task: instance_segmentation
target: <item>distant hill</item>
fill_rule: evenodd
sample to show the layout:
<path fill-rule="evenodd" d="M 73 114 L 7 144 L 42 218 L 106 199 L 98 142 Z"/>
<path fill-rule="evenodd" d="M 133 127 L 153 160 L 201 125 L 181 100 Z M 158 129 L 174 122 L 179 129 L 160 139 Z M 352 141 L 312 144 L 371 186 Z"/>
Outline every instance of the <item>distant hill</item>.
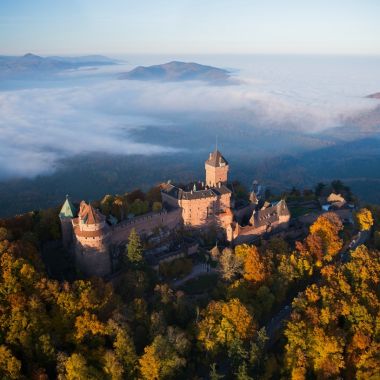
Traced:
<path fill-rule="evenodd" d="M 202 65 L 197 63 L 174 61 L 168 63 L 150 66 L 139 66 L 130 71 L 120 75 L 120 79 L 137 80 L 143 80 L 147 81 L 151 80 L 168 81 L 181 81 L 198 80 L 210 82 L 225 82 L 229 77 L 229 72 L 226 70 L 210 66 Z"/>
<path fill-rule="evenodd" d="M 376 93 L 371 94 L 365 97 L 369 98 L 380 99 L 380 92 L 376 92 L 378 93 Z"/>
<path fill-rule="evenodd" d="M 42 74 L 58 72 L 58 71 L 88 66 L 111 65 L 117 62 L 107 57 L 96 55 L 73 57 L 60 57 L 56 56 L 52 57 L 44 57 L 29 53 L 22 56 L 0 56 L 0 76 L 9 78 L 18 77 L 26 75 L 30 76 Z"/>

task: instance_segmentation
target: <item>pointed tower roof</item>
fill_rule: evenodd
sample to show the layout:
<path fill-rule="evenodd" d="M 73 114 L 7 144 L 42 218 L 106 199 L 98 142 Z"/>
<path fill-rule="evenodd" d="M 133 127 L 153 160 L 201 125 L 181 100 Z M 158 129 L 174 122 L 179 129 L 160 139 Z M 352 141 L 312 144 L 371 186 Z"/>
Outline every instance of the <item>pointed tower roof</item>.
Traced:
<path fill-rule="evenodd" d="M 59 214 L 60 219 L 65 218 L 74 218 L 75 214 L 76 214 L 76 210 L 72 203 L 71 202 L 68 195 L 66 195 L 66 199 L 63 205 Z"/>
<path fill-rule="evenodd" d="M 214 152 L 210 153 L 209 159 L 206 161 L 206 165 L 207 164 L 214 167 L 218 167 L 228 165 L 228 164 L 227 160 L 223 157 L 221 153 L 216 149 Z"/>
<path fill-rule="evenodd" d="M 101 222 L 105 220 L 105 216 L 103 215 L 90 204 L 91 203 L 88 204 L 84 201 L 82 201 L 80 205 L 79 217 L 82 223 L 89 225 L 99 224 Z"/>
<path fill-rule="evenodd" d="M 101 222 L 101 217 L 99 213 L 95 210 L 91 204 L 89 204 L 87 210 L 87 217 L 85 221 L 86 224 L 97 224 Z"/>

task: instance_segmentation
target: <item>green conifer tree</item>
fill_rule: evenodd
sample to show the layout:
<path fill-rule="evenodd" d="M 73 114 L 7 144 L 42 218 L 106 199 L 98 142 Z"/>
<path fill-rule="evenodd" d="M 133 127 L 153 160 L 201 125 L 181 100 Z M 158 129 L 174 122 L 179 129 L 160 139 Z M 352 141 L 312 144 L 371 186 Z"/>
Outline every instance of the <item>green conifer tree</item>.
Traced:
<path fill-rule="evenodd" d="M 136 228 L 133 228 L 130 233 L 126 252 L 127 254 L 127 260 L 134 265 L 138 266 L 139 265 L 143 262 L 143 249 L 140 237 L 139 236 L 135 229 Z"/>

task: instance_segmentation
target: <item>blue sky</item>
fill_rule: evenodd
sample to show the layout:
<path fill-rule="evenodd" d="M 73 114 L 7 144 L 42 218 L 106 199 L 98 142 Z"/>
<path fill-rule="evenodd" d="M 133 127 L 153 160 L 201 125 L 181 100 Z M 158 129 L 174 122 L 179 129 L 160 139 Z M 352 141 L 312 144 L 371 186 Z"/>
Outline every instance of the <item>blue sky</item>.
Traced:
<path fill-rule="evenodd" d="M 131 53 L 146 54 L 248 53 L 344 54 L 380 54 L 380 0 L 187 0 L 64 0 L 60 1 L 44 0 L 0 0 L 0 54 L 22 54 L 26 52 L 41 54 L 99 53 L 108 54 L 126 54 Z"/>

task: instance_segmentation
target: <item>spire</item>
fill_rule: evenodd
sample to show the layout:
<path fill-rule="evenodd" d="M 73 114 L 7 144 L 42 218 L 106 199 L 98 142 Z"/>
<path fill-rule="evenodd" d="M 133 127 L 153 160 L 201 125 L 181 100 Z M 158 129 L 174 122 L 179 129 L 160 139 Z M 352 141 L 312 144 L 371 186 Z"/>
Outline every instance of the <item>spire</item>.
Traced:
<path fill-rule="evenodd" d="M 76 210 L 72 203 L 71 202 L 67 193 L 66 195 L 66 199 L 60 211 L 59 216 L 61 219 L 68 218 L 74 218 L 75 214 L 76 214 Z"/>

